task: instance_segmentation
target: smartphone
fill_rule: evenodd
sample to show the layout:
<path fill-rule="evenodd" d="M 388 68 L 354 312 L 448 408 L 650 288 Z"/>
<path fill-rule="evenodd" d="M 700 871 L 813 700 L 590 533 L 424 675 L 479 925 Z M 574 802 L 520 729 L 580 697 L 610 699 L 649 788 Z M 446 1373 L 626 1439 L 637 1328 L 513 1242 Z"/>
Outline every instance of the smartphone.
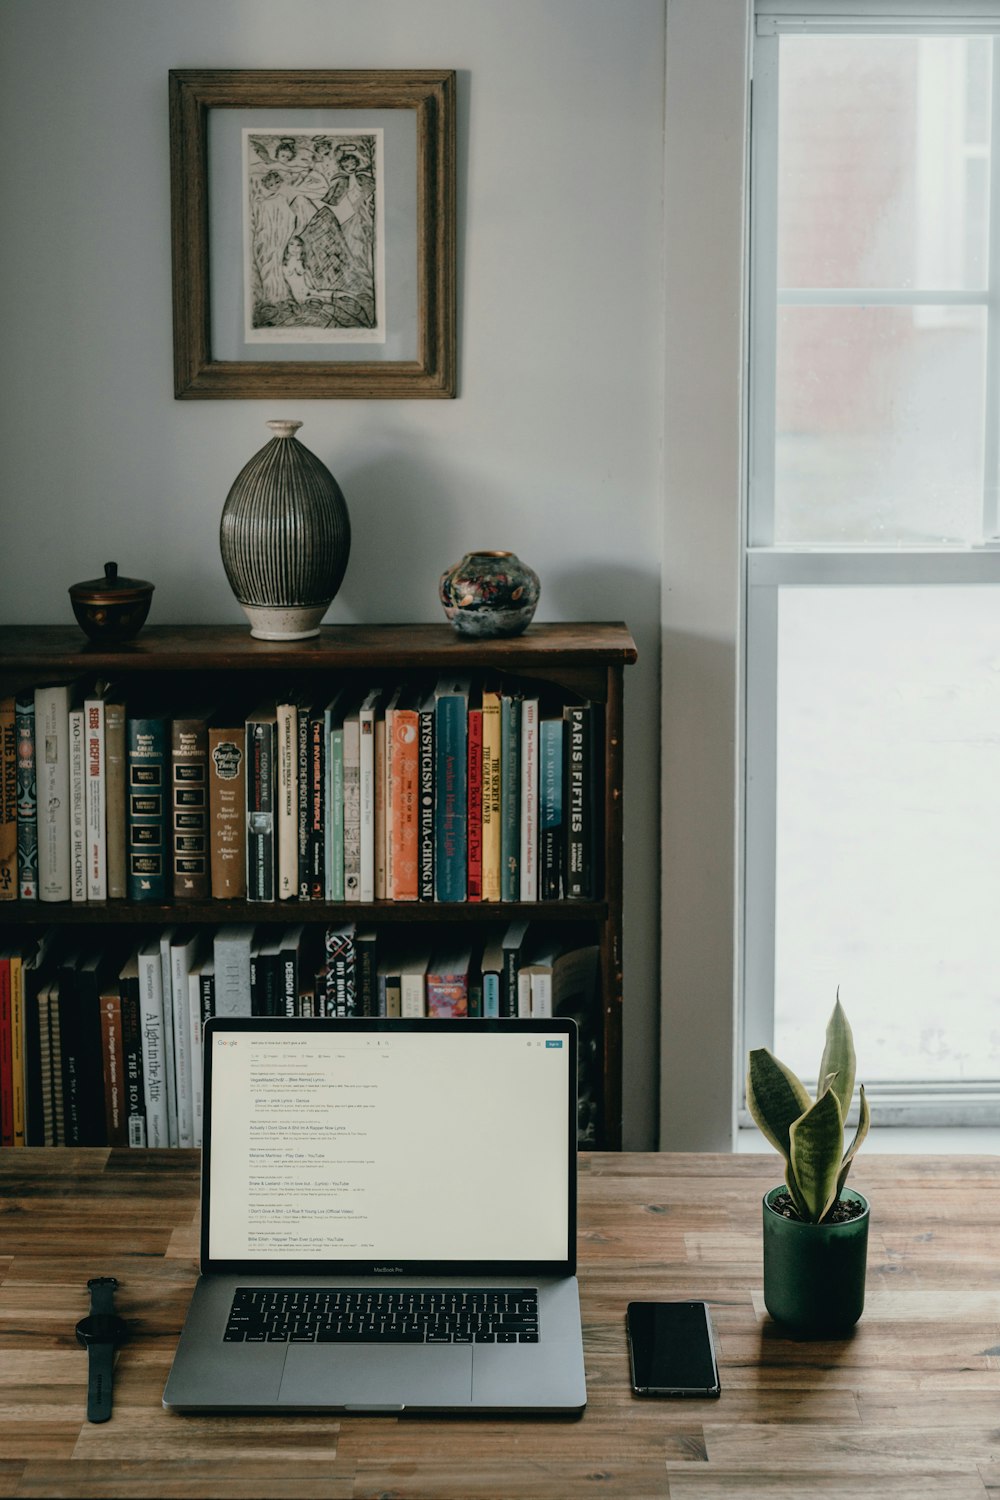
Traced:
<path fill-rule="evenodd" d="M 626 1318 L 633 1390 L 640 1395 L 687 1397 L 719 1397 L 721 1389 L 708 1305 L 703 1301 L 633 1302 L 628 1304 Z"/>

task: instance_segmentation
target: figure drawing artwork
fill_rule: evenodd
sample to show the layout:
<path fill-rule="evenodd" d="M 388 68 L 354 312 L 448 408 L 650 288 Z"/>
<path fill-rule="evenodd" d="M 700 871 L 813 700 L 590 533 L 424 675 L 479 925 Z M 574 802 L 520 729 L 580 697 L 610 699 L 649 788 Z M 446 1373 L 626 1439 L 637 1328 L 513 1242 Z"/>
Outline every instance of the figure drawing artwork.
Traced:
<path fill-rule="evenodd" d="M 246 341 L 292 343 L 385 342 L 383 169 L 381 128 L 357 132 L 247 129 L 243 134 Z"/>

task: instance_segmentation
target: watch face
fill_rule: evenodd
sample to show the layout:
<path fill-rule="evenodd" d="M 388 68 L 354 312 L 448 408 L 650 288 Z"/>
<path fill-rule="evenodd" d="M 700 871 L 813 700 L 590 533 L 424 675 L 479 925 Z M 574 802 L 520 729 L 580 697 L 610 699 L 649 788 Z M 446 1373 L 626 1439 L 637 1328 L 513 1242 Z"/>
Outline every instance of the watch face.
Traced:
<path fill-rule="evenodd" d="M 77 1338 L 81 1344 L 100 1343 L 118 1344 L 123 1340 L 126 1329 L 125 1322 L 114 1314 L 92 1314 L 79 1322 L 76 1329 Z"/>

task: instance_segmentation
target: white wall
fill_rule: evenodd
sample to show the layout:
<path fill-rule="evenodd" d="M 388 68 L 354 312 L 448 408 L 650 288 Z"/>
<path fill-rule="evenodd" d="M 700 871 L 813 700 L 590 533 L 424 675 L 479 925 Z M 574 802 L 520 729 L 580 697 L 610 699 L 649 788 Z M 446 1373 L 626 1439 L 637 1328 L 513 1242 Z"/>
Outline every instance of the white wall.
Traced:
<path fill-rule="evenodd" d="M 471 547 L 509 547 L 535 566 L 544 583 L 538 619 L 626 619 L 640 650 L 626 687 L 626 1144 L 653 1146 L 656 1114 L 659 654 L 663 390 L 662 220 L 664 0 L 252 0 L 6 0 L 0 10 L 0 123 L 4 253 L 0 309 L 4 378 L 0 415 L 0 494 L 5 542 L 0 617 L 6 622 L 68 620 L 67 587 L 116 557 L 123 572 L 156 582 L 152 621 L 242 621 L 218 560 L 218 517 L 232 478 L 267 436 L 264 420 L 282 415 L 303 419 L 302 440 L 330 466 L 348 497 L 355 543 L 346 582 L 327 619 L 334 622 L 438 619 L 437 575 Z M 172 394 L 167 70 L 169 67 L 453 67 L 459 71 L 459 398 L 452 402 L 174 401 Z"/>

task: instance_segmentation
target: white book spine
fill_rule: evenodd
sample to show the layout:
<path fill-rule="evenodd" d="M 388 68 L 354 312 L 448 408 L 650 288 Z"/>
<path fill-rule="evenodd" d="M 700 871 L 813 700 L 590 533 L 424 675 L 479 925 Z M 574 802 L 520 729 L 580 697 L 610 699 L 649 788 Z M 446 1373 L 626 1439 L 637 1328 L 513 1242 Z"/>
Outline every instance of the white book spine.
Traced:
<path fill-rule="evenodd" d="M 141 1031 L 146 1111 L 147 1141 L 150 1147 L 166 1147 L 169 1143 L 167 1077 L 162 985 L 162 969 L 158 945 L 151 945 L 147 950 L 140 951 L 138 961 Z"/>
<path fill-rule="evenodd" d="M 35 689 L 35 711 L 38 856 L 38 887 L 40 900 L 54 902 L 69 900 L 71 891 L 70 875 L 69 771 L 68 750 L 68 690 L 65 684 Z"/>
<path fill-rule="evenodd" d="M 400 999 L 400 1017 L 423 1017 L 426 1013 L 426 989 L 424 972 L 405 972 L 401 974 Z"/>
<path fill-rule="evenodd" d="M 362 707 L 359 717 L 360 748 L 359 757 L 359 795 L 360 799 L 359 840 L 360 877 L 358 899 L 364 902 L 375 901 L 375 783 L 376 768 L 374 711 Z"/>
<path fill-rule="evenodd" d="M 105 715 L 103 699 L 87 699 L 84 705 L 86 744 L 85 775 L 85 802 L 87 881 L 87 896 L 89 900 L 102 901 L 107 899 Z"/>
<path fill-rule="evenodd" d="M 250 948 L 253 929 L 250 925 L 243 926 L 235 925 L 218 929 L 214 941 L 215 985 L 215 1014 L 226 1017 L 249 1016 L 251 1012 Z"/>
<path fill-rule="evenodd" d="M 520 809 L 520 900 L 527 902 L 536 902 L 538 891 L 538 790 L 539 742 L 539 705 L 537 699 L 524 699 L 521 706 L 521 784 Z"/>
<path fill-rule="evenodd" d="M 532 973 L 530 978 L 531 994 L 531 1017 L 546 1018 L 551 1018 L 553 1013 L 552 998 L 552 976 L 551 969 Z"/>
<path fill-rule="evenodd" d="M 194 1146 L 192 1076 L 192 1042 L 191 1038 L 189 980 L 194 940 L 184 944 L 174 944 L 170 950 L 173 1035 L 177 1113 L 177 1143 L 181 1148 Z"/>
<path fill-rule="evenodd" d="M 178 1146 L 177 1098 L 171 960 L 171 940 L 174 929 L 168 928 L 160 936 L 161 979 L 164 1028 L 164 1058 L 167 1084 L 168 1134 L 169 1146 Z"/>
<path fill-rule="evenodd" d="M 521 969 L 517 975 L 518 1018 L 531 1017 L 531 976 L 526 969 Z"/>
<path fill-rule="evenodd" d="M 278 767 L 277 788 L 278 888 L 278 899 L 293 899 L 299 896 L 298 841 L 298 712 L 295 704 L 280 704 L 277 708 Z"/>
<path fill-rule="evenodd" d="M 68 717 L 69 727 L 70 837 L 70 857 L 71 901 L 84 903 L 87 899 L 86 850 L 85 724 L 84 709 L 80 707 L 70 709 Z"/>

